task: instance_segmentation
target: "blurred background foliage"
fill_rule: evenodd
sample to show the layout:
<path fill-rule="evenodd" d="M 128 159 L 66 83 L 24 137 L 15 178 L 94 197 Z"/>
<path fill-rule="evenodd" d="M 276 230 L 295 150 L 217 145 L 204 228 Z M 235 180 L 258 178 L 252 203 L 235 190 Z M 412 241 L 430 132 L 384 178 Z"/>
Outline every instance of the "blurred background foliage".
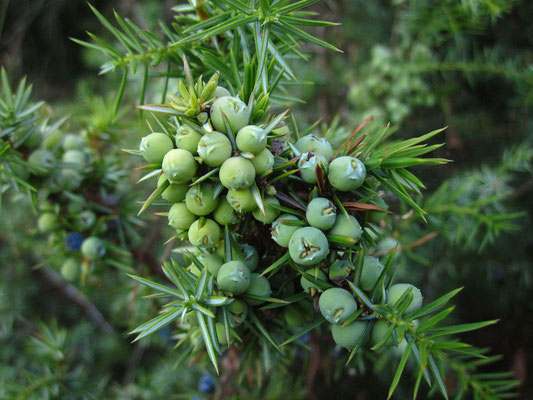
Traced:
<path fill-rule="evenodd" d="M 532 195 L 533 129 L 533 2 L 512 0 L 326 0 L 313 6 L 323 19 L 341 22 L 343 26 L 315 33 L 345 51 L 337 56 L 322 48 L 309 48 L 309 61 L 295 61 L 301 78 L 312 83 L 294 90 L 306 101 L 295 106 L 302 127 L 320 121 L 317 129 L 347 137 L 368 115 L 374 115 L 374 129 L 390 122 L 392 130 L 405 139 L 446 125 L 446 143 L 435 156 L 454 160 L 446 166 L 415 170 L 427 187 L 422 202 L 428 214 L 428 223 L 421 222 L 392 200 L 392 213 L 381 228 L 393 233 L 379 248 L 383 255 L 399 242 L 400 275 L 421 287 L 429 299 L 464 284 L 465 288 L 456 299 L 458 323 L 500 318 L 498 325 L 468 334 L 468 341 L 503 356 L 485 372 L 511 370 L 520 381 L 522 399 L 533 397 L 533 373 L 532 273 L 533 263 Z M 97 283 L 74 288 L 50 268 L 39 268 L 49 245 L 35 230 L 35 217 L 29 200 L 11 193 L 12 199 L 3 204 L 0 235 L 0 398 L 231 398 L 280 398 L 291 392 L 295 398 L 321 398 L 335 393 L 340 398 L 384 398 L 394 370 L 390 355 L 365 357 L 365 367 L 342 369 L 334 361 L 340 356 L 318 334 L 302 342 L 301 368 L 276 368 L 261 388 L 255 378 L 238 372 L 238 355 L 227 354 L 221 378 L 212 378 L 206 365 L 189 365 L 181 359 L 169 330 L 131 346 L 127 332 L 154 313 L 156 301 L 134 301 L 146 292 L 114 268 Z M 119 73 L 97 77 L 103 57 L 72 42 L 69 37 L 86 40 L 86 31 L 107 35 L 85 1 L 5 1 L 0 4 L 0 61 L 14 83 L 24 75 L 35 85 L 33 100 L 47 100 L 43 114 L 71 115 L 65 126 L 72 131 L 91 129 L 116 135 L 121 148 L 135 148 L 145 128 L 134 109 L 143 71 L 133 74 L 122 103 L 120 124 L 113 121 L 112 106 L 120 78 Z M 143 27 L 157 29 L 157 20 L 172 21 L 172 1 L 113 1 L 91 3 L 104 15 L 111 16 L 114 9 Z M 149 274 L 158 275 L 158 261 L 168 256 L 162 245 L 166 227 L 155 216 L 150 216 L 142 235 L 148 242 L 136 245 L 137 267 Z M 111 328 L 106 334 L 89 316 L 88 303 L 100 311 Z M 408 398 L 411 384 L 407 378 L 398 389 L 397 398 Z M 154 84 L 147 94 L 148 98 L 160 96 L 161 90 Z M 131 184 L 139 177 L 131 164 Z"/>

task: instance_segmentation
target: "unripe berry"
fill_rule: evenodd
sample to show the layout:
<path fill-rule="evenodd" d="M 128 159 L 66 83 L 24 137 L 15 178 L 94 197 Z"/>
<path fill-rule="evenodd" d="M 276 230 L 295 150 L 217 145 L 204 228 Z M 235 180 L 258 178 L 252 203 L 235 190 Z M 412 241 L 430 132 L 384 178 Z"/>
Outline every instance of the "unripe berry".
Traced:
<path fill-rule="evenodd" d="M 195 155 L 197 154 L 197 150 L 198 144 L 203 135 L 192 128 L 187 126 L 183 126 L 176 129 L 175 142 L 177 147 L 188 151 Z"/>
<path fill-rule="evenodd" d="M 204 182 L 193 186 L 187 191 L 185 202 L 189 210 L 194 214 L 201 216 L 207 215 L 214 211 L 218 203 L 218 197 L 215 196 L 215 189 L 212 184 Z"/>
<path fill-rule="evenodd" d="M 181 149 L 173 149 L 166 153 L 163 158 L 162 167 L 164 173 L 170 183 L 175 183 L 179 184 L 188 182 L 196 174 L 197 168 L 197 164 L 193 156 L 189 151 Z"/>
<path fill-rule="evenodd" d="M 264 150 L 255 155 L 251 161 L 253 165 L 258 176 L 263 174 L 272 169 L 274 165 L 275 160 L 273 155 L 268 149 L 264 149 Z"/>
<path fill-rule="evenodd" d="M 263 297 L 270 297 L 272 291 L 271 290 L 270 284 L 267 278 L 257 273 L 252 273 L 250 280 L 250 285 L 246 291 L 247 294 Z M 246 299 L 247 302 L 252 305 L 258 305 L 263 303 L 263 300 L 251 299 Z"/>
<path fill-rule="evenodd" d="M 248 268 L 251 272 L 255 270 L 259 262 L 259 255 L 256 249 L 252 246 L 245 243 L 241 245 L 240 244 L 239 249 L 232 248 L 232 258 L 243 262 Z"/>
<path fill-rule="evenodd" d="M 86 238 L 83 242 L 81 247 L 81 251 L 84 257 L 89 260 L 96 260 L 104 256 L 106 252 L 106 247 L 104 242 L 100 238 L 93 236 Z"/>
<path fill-rule="evenodd" d="M 80 265 L 78 261 L 74 258 L 69 258 L 62 264 L 61 269 L 61 275 L 68 281 L 74 281 L 78 278 L 80 270 Z"/>
<path fill-rule="evenodd" d="M 346 290 L 339 288 L 331 288 L 324 291 L 319 298 L 319 306 L 321 313 L 326 320 L 333 324 L 342 324 L 352 316 L 357 310 L 357 304 L 353 296 Z"/>
<path fill-rule="evenodd" d="M 185 230 L 189 229 L 197 217 L 192 213 L 190 211 L 184 202 L 179 202 L 172 205 L 168 213 L 168 219 L 169 223 L 173 228 L 181 230 Z"/>
<path fill-rule="evenodd" d="M 223 264 L 223 260 L 221 258 L 214 254 L 206 253 L 202 253 L 197 256 L 198 260 L 202 263 L 202 265 L 206 267 L 211 274 L 216 277 L 220 268 Z"/>
<path fill-rule="evenodd" d="M 329 164 L 328 180 L 333 188 L 343 191 L 352 191 L 357 189 L 363 184 L 366 177 L 366 169 L 362 161 L 356 158 L 348 156 L 344 156 L 336 158 Z"/>
<path fill-rule="evenodd" d="M 83 150 L 87 145 L 87 140 L 83 136 L 75 134 L 66 134 L 64 137 L 63 141 L 62 146 L 64 150 Z"/>
<path fill-rule="evenodd" d="M 306 218 L 310 225 L 323 230 L 327 230 L 333 227 L 335 223 L 336 217 L 336 207 L 330 200 L 325 198 L 317 197 L 310 202 L 307 207 L 306 214 Z"/>
<path fill-rule="evenodd" d="M 161 197 L 171 203 L 177 203 L 183 201 L 189 188 L 189 187 L 186 183 L 181 184 L 177 184 L 171 183 L 163 192 Z M 164 182 L 168 181 L 166 175 L 162 174 L 158 179 L 157 186 L 160 187 Z"/>
<path fill-rule="evenodd" d="M 301 153 L 310 152 L 321 155 L 326 158 L 328 162 L 332 159 L 333 151 L 330 143 L 324 138 L 310 134 L 301 138 L 296 142 L 295 146 Z"/>
<path fill-rule="evenodd" d="M 337 215 L 334 226 L 332 228 L 328 233 L 329 235 L 336 236 L 343 236 L 358 241 L 362 235 L 363 232 L 359 223 L 354 216 L 350 215 L 349 214 L 348 219 L 344 214 Z"/>
<path fill-rule="evenodd" d="M 298 168 L 303 180 L 308 183 L 312 184 L 317 183 L 317 177 L 316 172 L 317 166 L 321 168 L 325 175 L 328 169 L 328 163 L 325 157 L 319 154 L 308 152 L 302 154 L 298 162 Z"/>
<path fill-rule="evenodd" d="M 81 184 L 84 178 L 77 170 L 70 168 L 63 168 L 59 173 L 63 182 L 65 190 L 74 190 L 78 188 Z"/>
<path fill-rule="evenodd" d="M 370 256 L 365 256 L 364 258 L 363 267 L 359 283 L 359 287 L 365 291 L 369 291 L 373 288 L 379 277 L 384 267 L 381 263 L 378 258 Z"/>
<path fill-rule="evenodd" d="M 38 228 L 40 232 L 44 233 L 48 233 L 53 231 L 59 228 L 61 224 L 59 219 L 55 214 L 49 213 L 48 212 L 41 215 L 38 220 Z"/>
<path fill-rule="evenodd" d="M 85 231 L 90 229 L 95 225 L 97 218 L 95 213 L 90 210 L 84 210 L 80 212 L 79 212 L 75 221 L 76 228 L 80 231 Z"/>
<path fill-rule="evenodd" d="M 338 259 L 333 262 L 329 269 L 329 280 L 341 280 L 346 278 L 354 271 L 355 267 L 349 260 L 343 259 Z"/>
<path fill-rule="evenodd" d="M 308 293 L 322 292 L 322 289 L 312 281 L 307 279 L 305 275 L 309 275 L 316 280 L 327 282 L 327 278 L 325 274 L 319 267 L 316 267 L 306 272 L 306 274 L 301 276 L 300 283 L 304 291 Z"/>
<path fill-rule="evenodd" d="M 382 319 L 375 322 L 372 331 L 371 335 L 372 341 L 375 344 L 379 343 L 385 336 L 391 324 L 386 320 Z M 396 329 L 397 340 L 399 343 L 403 341 L 405 332 L 405 328 L 400 327 Z M 385 346 L 394 346 L 395 344 L 392 334 L 385 343 Z"/>
<path fill-rule="evenodd" d="M 206 164 L 212 167 L 220 167 L 227 159 L 231 157 L 232 151 L 232 146 L 230 140 L 223 133 L 215 132 L 208 133 L 202 136 L 198 143 L 197 150 L 199 155 Z"/>
<path fill-rule="evenodd" d="M 405 314 L 409 314 L 420 309 L 422 305 L 423 297 L 420 290 L 413 285 L 409 284 L 398 283 L 391 286 L 387 291 L 387 304 L 392 307 L 395 305 L 400 298 L 406 291 L 411 289 L 412 301 L 404 312 Z"/>
<path fill-rule="evenodd" d="M 260 209 L 256 208 L 252 213 L 255 219 L 256 219 L 264 224 L 271 224 L 278 216 L 281 212 L 276 208 L 272 207 L 273 204 L 279 206 L 280 204 L 277 198 L 273 197 L 266 197 L 264 200 L 264 209 L 265 213 L 262 214 Z"/>
<path fill-rule="evenodd" d="M 229 313 L 229 320 L 231 327 L 236 327 L 241 325 L 246 319 L 248 312 L 248 308 L 247 304 L 243 301 L 236 298 L 228 307 Z"/>
<path fill-rule="evenodd" d="M 332 335 L 334 340 L 336 344 L 340 346 L 350 350 L 354 348 L 357 344 L 363 335 L 368 325 L 368 322 L 359 321 L 355 321 L 345 326 L 339 325 L 332 325 Z"/>
<path fill-rule="evenodd" d="M 254 183 L 255 177 L 255 169 L 250 161 L 242 157 L 232 157 L 223 162 L 219 173 L 219 177 L 222 184 L 227 188 L 233 190 L 240 190 L 249 188 Z"/>
<path fill-rule="evenodd" d="M 188 231 L 188 238 L 192 245 L 197 246 L 205 245 L 206 246 L 214 246 L 220 239 L 221 234 L 219 225 L 214 221 L 210 219 L 206 218 L 202 221 L 201 219 L 194 222 L 190 227 Z"/>
<path fill-rule="evenodd" d="M 236 144 L 238 148 L 241 152 L 246 152 L 250 153 L 257 154 L 264 150 L 267 144 L 267 136 L 265 130 L 257 126 L 253 125 L 247 125 L 239 130 L 236 137 Z"/>
<path fill-rule="evenodd" d="M 226 125 L 226 121 L 234 134 L 236 134 L 240 129 L 248 124 L 250 115 L 250 111 L 246 104 L 236 97 L 226 96 L 218 98 L 214 101 L 211 107 L 210 114 L 212 124 L 215 129 L 220 132 L 227 133 Z M 224 113 L 225 118 L 222 117 Z"/>
<path fill-rule="evenodd" d="M 271 230 L 271 236 L 274 241 L 283 247 L 288 247 L 290 239 L 294 232 L 301 228 L 298 226 L 294 226 L 283 223 L 279 221 L 288 220 L 293 220 L 298 222 L 299 218 L 293 215 L 289 214 L 282 214 L 273 222 Z"/>
<path fill-rule="evenodd" d="M 250 189 L 245 189 L 243 190 L 228 190 L 226 198 L 229 203 L 234 210 L 240 213 L 247 212 L 254 210 L 257 206 L 253 193 Z"/>
<path fill-rule="evenodd" d="M 220 268 L 217 275 L 217 283 L 221 290 L 237 295 L 244 293 L 250 285 L 251 279 L 251 273 L 244 263 L 240 261 L 230 261 L 230 262 L 223 264 Z"/>
<path fill-rule="evenodd" d="M 157 132 L 156 133 L 152 133 L 146 136 L 141 139 L 140 148 L 142 155 L 147 162 L 157 164 L 161 163 L 166 154 L 174 148 L 172 141 L 166 134 Z"/>
<path fill-rule="evenodd" d="M 221 86 L 217 86 L 213 94 L 213 97 L 217 98 L 222 97 L 231 96 L 230 92 L 225 88 Z"/>
<path fill-rule="evenodd" d="M 41 149 L 36 150 L 29 156 L 28 161 L 31 164 L 33 164 L 39 167 L 45 168 L 47 170 L 51 169 L 56 163 L 56 159 L 53 153 L 47 150 Z M 48 171 L 35 170 L 31 171 L 36 175 L 47 175 Z"/>
<path fill-rule="evenodd" d="M 286 323 L 290 330 L 294 331 L 299 329 L 305 325 L 305 319 L 301 312 L 298 309 L 298 308 L 292 305 L 284 307 L 283 316 Z"/>
<path fill-rule="evenodd" d="M 238 216 L 236 215 L 235 211 L 226 198 L 220 198 L 218 205 L 213 214 L 215 221 L 221 225 L 231 225 L 236 224 L 239 220 Z"/>
<path fill-rule="evenodd" d="M 89 159 L 88 154 L 83 151 L 79 150 L 68 150 L 63 154 L 62 158 L 62 162 L 74 166 L 78 167 L 80 166 L 84 166 L 88 163 Z"/>
<path fill-rule="evenodd" d="M 292 260 L 301 265 L 316 265 L 326 258 L 329 253 L 329 244 L 325 235 L 319 229 L 312 227 L 303 227 L 295 231 L 289 242 L 289 252 Z"/>

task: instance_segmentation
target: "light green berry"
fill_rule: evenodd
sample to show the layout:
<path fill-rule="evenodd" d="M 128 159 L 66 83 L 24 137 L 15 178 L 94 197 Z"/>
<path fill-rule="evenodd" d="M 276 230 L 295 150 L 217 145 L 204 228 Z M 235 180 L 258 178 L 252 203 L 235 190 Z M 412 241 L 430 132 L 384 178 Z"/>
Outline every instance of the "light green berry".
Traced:
<path fill-rule="evenodd" d="M 175 142 L 177 147 L 188 151 L 195 155 L 197 154 L 197 150 L 198 144 L 201 138 L 202 138 L 202 134 L 190 127 L 186 126 L 182 126 L 177 129 L 175 137 Z"/>
<path fill-rule="evenodd" d="M 303 180 L 308 183 L 312 184 L 317 183 L 317 166 L 324 172 L 324 176 L 326 175 L 328 168 L 328 163 L 326 158 L 322 155 L 310 152 L 302 154 L 298 162 L 298 168 Z"/>
<path fill-rule="evenodd" d="M 267 278 L 257 273 L 252 273 L 250 280 L 250 285 L 246 291 L 246 293 L 254 296 L 265 297 L 270 297 L 271 293 L 272 293 L 271 289 L 270 284 Z M 263 303 L 264 301 L 256 299 L 246 299 L 247 302 L 252 305 L 258 305 Z"/>
<path fill-rule="evenodd" d="M 272 169 L 275 161 L 274 156 L 268 149 L 265 149 L 260 152 L 254 156 L 254 157 L 251 161 L 255 169 L 257 175 L 261 175 Z"/>
<path fill-rule="evenodd" d="M 327 230 L 333 227 L 335 223 L 336 217 L 336 207 L 330 200 L 325 198 L 317 197 L 310 202 L 307 207 L 306 214 L 306 218 L 310 225 L 323 230 Z"/>
<path fill-rule="evenodd" d="M 87 140 L 83 136 L 75 134 L 70 133 L 65 135 L 63 141 L 62 146 L 64 150 L 83 150 L 87 145 Z"/>
<path fill-rule="evenodd" d="M 352 316 L 357 310 L 357 304 L 352 294 L 350 294 L 347 290 L 339 288 L 331 288 L 324 291 L 319 298 L 319 307 L 322 315 L 327 321 L 333 324 L 342 324 Z"/>
<path fill-rule="evenodd" d="M 406 291 L 411 290 L 412 298 L 411 302 L 407 308 L 404 312 L 405 314 L 409 314 L 420 309 L 422 305 L 423 297 L 420 290 L 413 285 L 409 284 L 399 283 L 391 286 L 387 291 L 387 304 L 393 308 L 401 297 Z"/>
<path fill-rule="evenodd" d="M 215 194 L 215 188 L 212 184 L 203 182 L 204 183 L 197 184 L 191 187 L 187 192 L 185 200 L 188 209 L 194 214 L 201 216 L 207 215 L 214 211 L 218 203 L 218 198 Z"/>
<path fill-rule="evenodd" d="M 223 264 L 223 260 L 215 254 L 207 253 L 202 253 L 197 256 L 197 258 L 201 264 L 206 267 L 211 274 L 212 275 L 216 277 L 220 268 Z"/>
<path fill-rule="evenodd" d="M 247 212 L 254 210 L 257 206 L 253 193 L 250 189 L 245 189 L 243 190 L 228 190 L 226 198 L 229 203 L 234 210 L 240 213 Z"/>
<path fill-rule="evenodd" d="M 365 256 L 364 258 L 363 267 L 359 283 L 359 287 L 365 291 L 369 291 L 373 288 L 379 277 L 384 267 L 381 263 L 378 258 L 370 256 Z"/>
<path fill-rule="evenodd" d="M 179 184 L 188 182 L 193 178 L 197 170 L 197 164 L 191 152 L 181 149 L 172 149 L 163 157 L 162 168 L 165 175 L 170 183 L 175 183 Z"/>
<path fill-rule="evenodd" d="M 359 321 L 355 321 L 345 326 L 341 325 L 332 325 L 332 335 L 334 340 L 336 344 L 340 346 L 350 350 L 354 348 L 360 340 L 364 334 L 367 328 L 368 324 L 367 322 Z"/>
<path fill-rule="evenodd" d="M 38 220 L 38 228 L 40 232 L 44 233 L 48 233 L 53 231 L 59 228 L 61 224 L 59 219 L 55 214 L 47 212 L 41 215 Z"/>
<path fill-rule="evenodd" d="M 156 132 L 150 134 L 146 136 L 141 139 L 140 148 L 141 153 L 145 160 L 150 163 L 157 164 L 161 163 L 166 154 L 174 148 L 171 138 L 164 133 Z"/>
<path fill-rule="evenodd" d="M 223 162 L 219 173 L 219 177 L 222 185 L 231 190 L 241 190 L 249 188 L 254 183 L 255 177 L 255 169 L 250 161 L 242 157 L 232 157 Z"/>
<path fill-rule="evenodd" d="M 78 278 L 80 271 L 80 263 L 74 258 L 69 258 L 62 264 L 61 269 L 61 275 L 68 281 L 74 281 Z"/>
<path fill-rule="evenodd" d="M 358 189 L 363 184 L 366 177 L 366 168 L 362 161 L 356 158 L 348 156 L 344 156 L 336 158 L 329 164 L 328 180 L 333 187 L 341 191 L 352 191 Z"/>
<path fill-rule="evenodd" d="M 102 258 L 106 252 L 106 248 L 105 244 L 103 240 L 94 236 L 92 236 L 87 238 L 82 242 L 81 251 L 84 257 L 89 260 L 96 260 Z"/>
<path fill-rule="evenodd" d="M 310 134 L 301 138 L 296 142 L 295 146 L 301 153 L 310 152 L 321 155 L 326 158 L 327 162 L 331 160 L 333 155 L 333 151 L 330 143 L 324 138 Z"/>
<path fill-rule="evenodd" d="M 207 218 L 203 218 L 198 220 L 191 224 L 188 231 L 188 238 L 191 243 L 196 246 L 214 246 L 220 239 L 221 232 L 218 224 L 214 221 Z"/>
<path fill-rule="evenodd" d="M 177 184 L 171 183 L 163 192 L 161 197 L 171 203 L 177 203 L 183 201 L 189 188 L 189 187 L 186 183 L 181 184 Z M 166 175 L 162 174 L 158 180 L 157 186 L 160 187 L 164 182 L 168 181 Z"/>
<path fill-rule="evenodd" d="M 282 214 L 273 222 L 271 230 L 271 236 L 274 241 L 283 247 L 288 247 L 291 237 L 295 231 L 296 231 L 301 227 L 283 223 L 283 221 L 288 221 L 292 220 L 295 221 L 299 221 L 299 218 L 293 215 L 289 214 Z"/>
<path fill-rule="evenodd" d="M 236 299 L 228 306 L 229 316 L 229 320 L 231 327 L 235 327 L 239 326 L 246 320 L 248 313 L 248 306 L 243 300 Z"/>
<path fill-rule="evenodd" d="M 328 234 L 332 236 L 339 236 L 348 238 L 352 239 L 357 242 L 361 237 L 363 232 L 361 227 L 359 223 L 354 216 L 350 215 L 349 214 L 348 219 L 345 214 L 341 214 L 336 217 L 335 223 L 331 229 Z"/>
<path fill-rule="evenodd" d="M 38 149 L 31 153 L 28 159 L 29 163 L 34 165 L 46 169 L 44 170 L 38 170 L 36 169 L 32 171 L 34 174 L 39 176 L 46 175 L 50 169 L 54 167 L 56 163 L 56 159 L 53 153 L 47 150 L 42 149 Z"/>
<path fill-rule="evenodd" d="M 250 116 L 250 110 L 246 104 L 237 97 L 227 96 L 216 98 L 211 107 L 210 112 L 211 121 L 214 128 L 219 132 L 228 133 L 226 127 L 226 121 L 232 131 L 235 135 L 240 129 L 248 124 Z"/>
<path fill-rule="evenodd" d="M 294 232 L 289 242 L 289 253 L 292 260 L 297 263 L 303 265 L 316 265 L 326 258 L 329 253 L 329 244 L 325 235 L 319 229 L 312 227 L 303 227 Z"/>
<path fill-rule="evenodd" d="M 230 204 L 226 198 L 220 198 L 218 205 L 213 214 L 215 221 L 221 225 L 232 225 L 238 223 L 239 219 L 234 209 Z"/>
<path fill-rule="evenodd" d="M 329 269 L 329 280 L 344 280 L 355 270 L 355 266 L 348 260 L 344 259 L 339 259 L 334 261 L 331 265 Z"/>
<path fill-rule="evenodd" d="M 259 208 L 256 208 L 252 213 L 255 219 L 256 219 L 264 224 L 270 224 L 278 217 L 280 213 L 279 209 L 273 207 L 272 205 L 279 206 L 280 204 L 278 199 L 274 197 L 266 197 L 263 202 L 264 204 L 264 209 L 265 213 L 263 214 Z"/>
<path fill-rule="evenodd" d="M 220 167 L 227 159 L 231 157 L 232 151 L 232 146 L 230 140 L 222 133 L 216 131 L 203 135 L 198 143 L 197 150 L 199 155 L 206 164 L 212 167 Z"/>
<path fill-rule="evenodd" d="M 191 212 L 183 201 L 172 205 L 168 213 L 168 217 L 169 225 L 176 229 L 182 230 L 186 230 L 190 228 L 190 227 L 196 219 L 196 215 Z"/>
<path fill-rule="evenodd" d="M 236 144 L 238 148 L 241 152 L 246 152 L 250 153 L 257 154 L 264 150 L 267 144 L 267 135 L 264 129 L 254 125 L 247 125 L 239 130 L 236 137 Z"/>
<path fill-rule="evenodd" d="M 230 261 L 230 262 L 223 264 L 220 268 L 217 275 L 217 283 L 221 290 L 237 295 L 244 293 L 250 285 L 251 279 L 251 273 L 244 263 L 240 261 Z"/>
<path fill-rule="evenodd" d="M 217 86 L 213 94 L 213 97 L 217 98 L 222 97 L 231 96 L 230 92 L 225 88 L 221 86 Z"/>

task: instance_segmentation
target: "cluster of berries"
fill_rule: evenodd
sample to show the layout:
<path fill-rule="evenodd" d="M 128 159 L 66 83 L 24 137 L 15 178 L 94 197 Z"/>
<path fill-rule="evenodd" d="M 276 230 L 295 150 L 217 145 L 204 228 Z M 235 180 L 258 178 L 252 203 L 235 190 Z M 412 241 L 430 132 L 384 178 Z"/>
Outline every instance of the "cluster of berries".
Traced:
<path fill-rule="evenodd" d="M 207 95 L 200 85 L 203 95 L 191 96 L 195 89 L 181 90 L 182 98 L 174 96 L 171 105 L 184 114 L 174 119 L 177 123 L 173 129 L 150 133 L 141 140 L 139 152 L 160 174 L 155 193 L 170 203 L 168 221 L 180 237 L 187 240 L 194 248 L 187 253 L 192 260 L 188 270 L 199 278 L 206 268 L 216 283 L 215 291 L 234 298 L 228 306 L 231 329 L 241 326 L 249 313 L 249 308 L 293 295 L 297 289 L 294 282 L 285 280 L 291 274 L 270 273 L 272 255 L 286 253 L 282 264 L 291 264 L 299 273 L 301 287 L 309 296 L 283 308 L 283 314 L 289 330 L 297 330 L 314 317 L 313 305 L 332 326 L 333 337 L 337 344 L 351 349 L 360 337 L 367 323 L 357 319 L 358 299 L 348 286 L 348 280 L 354 281 L 355 261 L 364 230 L 356 216 L 347 212 L 341 199 L 354 199 L 366 180 L 365 163 L 353 155 L 338 155 L 327 139 L 309 134 L 293 140 L 287 127 L 261 118 L 254 118 L 254 104 L 246 104 L 241 98 L 232 96 L 224 87 L 213 87 Z M 382 280 L 383 265 L 377 258 L 365 256 L 357 281 L 358 288 L 369 294 Z M 422 298 L 417 288 L 403 284 L 390 286 L 386 299 L 393 307 L 407 290 L 410 294 L 410 310 L 420 307 Z M 228 345 L 224 326 L 217 316 L 216 327 L 219 344 Z M 190 310 L 182 321 L 190 326 L 196 325 L 195 312 Z M 373 216 L 384 217 L 386 208 L 378 209 Z M 265 243 L 265 234 L 274 239 L 270 244 Z M 190 99 L 200 99 L 201 107 Z M 227 233 L 232 239 L 228 248 Z"/>
<path fill-rule="evenodd" d="M 88 272 L 95 261 L 103 259 L 111 244 L 105 240 L 105 236 L 115 234 L 107 231 L 114 228 L 113 220 L 110 216 L 119 205 L 119 199 L 112 191 L 112 185 L 103 185 L 95 175 L 97 165 L 105 169 L 100 155 L 90 144 L 85 134 L 63 134 L 58 130 L 59 134 L 42 142 L 41 147 L 33 151 L 28 158 L 30 166 L 27 179 L 38 190 L 36 207 L 39 214 L 37 226 L 39 232 L 48 235 L 50 245 L 56 250 L 49 255 L 51 264 L 59 264 L 63 275 L 67 280 L 74 281 Z"/>

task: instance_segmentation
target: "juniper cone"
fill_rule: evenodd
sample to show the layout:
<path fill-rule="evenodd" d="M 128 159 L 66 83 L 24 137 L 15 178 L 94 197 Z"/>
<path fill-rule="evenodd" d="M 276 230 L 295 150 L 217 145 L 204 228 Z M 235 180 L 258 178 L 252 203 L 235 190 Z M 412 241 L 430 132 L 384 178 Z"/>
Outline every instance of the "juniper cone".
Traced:
<path fill-rule="evenodd" d="M 299 221 L 298 217 L 291 214 L 282 214 L 273 222 L 271 230 L 271 236 L 274 241 L 283 247 L 288 247 L 291 238 L 294 232 L 298 230 L 299 226 L 295 226 L 284 223 L 284 221 Z"/>
<path fill-rule="evenodd" d="M 198 154 L 206 164 L 212 167 L 217 167 L 222 165 L 232 154 L 232 146 L 228 137 L 221 133 L 216 131 L 203 135 L 197 143 L 197 150 Z"/>
<path fill-rule="evenodd" d="M 298 140 L 295 145 L 298 150 L 303 153 L 308 152 L 312 152 L 319 155 L 323 156 L 328 163 L 332 159 L 333 155 L 333 151 L 330 143 L 324 138 L 318 137 L 312 134 L 303 137 Z"/>
<path fill-rule="evenodd" d="M 176 129 L 175 142 L 177 147 L 188 151 L 195 155 L 197 154 L 197 150 L 199 142 L 202 138 L 202 134 L 190 127 L 183 126 Z"/>
<path fill-rule="evenodd" d="M 247 105 L 238 98 L 236 97 L 227 96 L 219 98 L 211 105 L 210 116 L 213 127 L 218 131 L 223 133 L 227 133 L 226 122 L 228 124 L 234 134 L 235 134 L 242 128 L 248 124 L 250 116 L 250 111 Z"/>
<path fill-rule="evenodd" d="M 220 182 L 227 188 L 233 190 L 241 190 L 249 188 L 254 183 L 255 177 L 255 170 L 252 163 L 248 160 L 242 157 L 232 157 L 224 161 L 219 172 Z"/>
<path fill-rule="evenodd" d="M 358 189 L 363 183 L 366 177 L 366 169 L 362 161 L 357 158 L 346 156 L 336 158 L 329 164 L 328 180 L 333 187 L 342 191 L 352 191 Z"/>
<path fill-rule="evenodd" d="M 142 138 L 139 148 L 143 156 L 147 162 L 152 163 L 161 163 L 163 159 L 168 152 L 174 148 L 172 141 L 166 134 L 156 132 Z"/>
<path fill-rule="evenodd" d="M 421 308 L 423 299 L 420 289 L 410 284 L 397 283 L 393 285 L 389 288 L 387 292 L 388 296 L 388 305 L 394 306 L 400 299 L 405 292 L 411 290 L 412 300 L 409 305 L 405 311 L 406 315 L 415 311 Z"/>
<path fill-rule="evenodd" d="M 305 228 L 300 228 L 294 232 L 289 241 L 289 252 L 292 259 L 297 263 L 303 265 L 315 265 L 325 259 L 329 253 L 329 244 L 327 238 L 319 229 L 312 227 L 303 227 Z"/>
<path fill-rule="evenodd" d="M 165 154 L 162 163 L 162 169 L 169 182 L 179 184 L 187 183 L 196 174 L 197 168 L 197 164 L 193 156 L 189 151 L 181 149 L 172 149 Z"/>
<path fill-rule="evenodd" d="M 317 153 L 308 152 L 302 154 L 298 162 L 298 168 L 303 180 L 308 183 L 314 184 L 317 183 L 317 175 L 316 171 L 318 167 L 324 172 L 324 176 L 327 173 L 328 167 L 327 159 L 323 156 Z"/>
<path fill-rule="evenodd" d="M 222 265 L 219 270 L 217 276 L 217 284 L 222 290 L 230 292 L 236 295 L 242 294 L 249 288 L 251 281 L 251 273 L 244 263 L 239 261 L 232 261 Z"/>
<path fill-rule="evenodd" d="M 333 324 L 342 324 L 356 312 L 358 308 L 354 296 L 344 289 L 337 288 L 326 289 L 320 296 L 319 303 L 320 312 L 326 320 Z"/>

